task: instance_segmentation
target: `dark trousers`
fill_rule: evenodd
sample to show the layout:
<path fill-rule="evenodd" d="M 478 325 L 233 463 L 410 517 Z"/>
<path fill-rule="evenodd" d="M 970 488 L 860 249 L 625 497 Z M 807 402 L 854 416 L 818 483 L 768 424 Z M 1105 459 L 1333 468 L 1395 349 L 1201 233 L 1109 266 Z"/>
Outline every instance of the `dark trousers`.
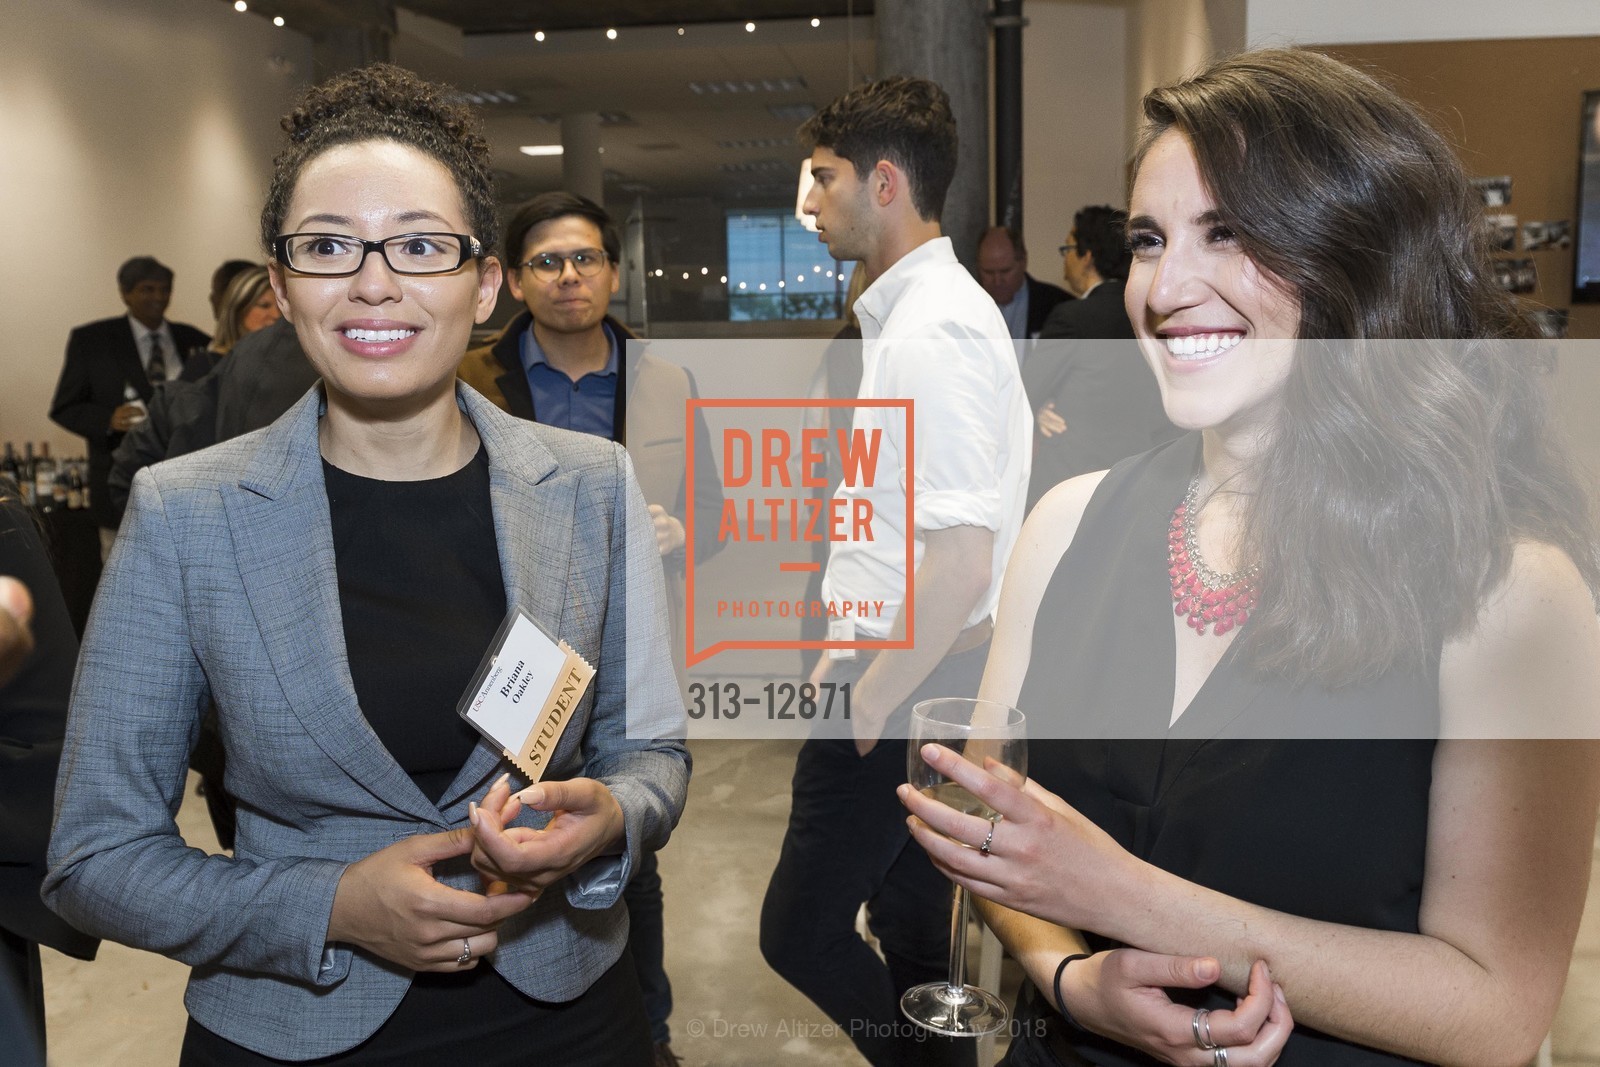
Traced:
<path fill-rule="evenodd" d="M 559 1003 L 538 1002 L 522 995 L 485 964 L 466 972 L 418 974 L 398 1010 L 374 1035 L 347 1053 L 302 1062 L 370 1067 L 400 1067 L 456 1063 L 480 1067 L 524 1067 L 533 1062 L 573 1067 L 649 1067 L 654 1061 L 631 959 L 625 949 L 622 957 L 575 1000 Z M 180 1056 L 179 1067 L 263 1067 L 288 1063 L 252 1052 L 209 1031 L 190 1018 Z"/>
<path fill-rule="evenodd" d="M 951 886 L 910 838 L 895 788 L 906 780 L 906 725 L 911 704 L 937 696 L 974 696 L 988 652 L 987 644 L 945 659 L 891 717 L 885 738 L 862 758 L 851 740 L 813 737 L 803 745 L 797 761 L 789 826 L 762 908 L 759 946 L 769 965 L 822 1009 L 875 1067 L 973 1064 L 976 1052 L 972 1041 L 940 1038 L 908 1022 L 899 1010 L 899 996 L 912 985 L 944 979 L 947 975 Z M 855 932 L 855 917 L 862 903 L 868 904 L 868 925 L 885 954 L 882 961 Z M 862 668 L 837 664 L 829 681 L 855 680 Z"/>
<path fill-rule="evenodd" d="M 657 1043 L 670 1041 L 668 1021 L 672 1010 L 672 990 L 664 965 L 664 900 L 656 852 L 644 851 L 638 867 L 623 893 L 630 924 L 628 943 L 641 993 L 652 1041 Z"/>
<path fill-rule="evenodd" d="M 1 1059 L 14 1055 L 17 1064 L 43 1064 L 46 1038 L 45 1009 L 39 950 L 38 945 L 8 930 L 0 929 L 0 1034 L 4 1039 L 4 1048 L 9 1050 Z"/>

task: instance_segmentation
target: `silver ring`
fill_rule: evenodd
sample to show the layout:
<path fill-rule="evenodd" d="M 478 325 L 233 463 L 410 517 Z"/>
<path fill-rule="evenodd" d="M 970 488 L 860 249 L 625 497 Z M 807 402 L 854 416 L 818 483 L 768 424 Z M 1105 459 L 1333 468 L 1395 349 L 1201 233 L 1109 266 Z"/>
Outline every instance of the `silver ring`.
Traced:
<path fill-rule="evenodd" d="M 1196 1010 L 1192 1018 L 1191 1023 L 1194 1038 L 1198 1048 L 1209 1051 L 1215 1050 L 1218 1046 L 1212 1041 L 1209 1024 L 1209 1010 L 1202 1008 Z"/>
<path fill-rule="evenodd" d="M 1228 1067 L 1227 1047 L 1216 1046 L 1213 1051 L 1214 1061 L 1214 1067 Z"/>
<path fill-rule="evenodd" d="M 989 827 L 988 833 L 985 839 L 978 849 L 983 855 L 989 855 L 995 832 L 996 822 L 991 821 Z"/>
<path fill-rule="evenodd" d="M 455 961 L 457 965 L 464 965 L 472 960 L 472 952 L 469 939 L 463 937 L 462 944 L 462 951 Z"/>

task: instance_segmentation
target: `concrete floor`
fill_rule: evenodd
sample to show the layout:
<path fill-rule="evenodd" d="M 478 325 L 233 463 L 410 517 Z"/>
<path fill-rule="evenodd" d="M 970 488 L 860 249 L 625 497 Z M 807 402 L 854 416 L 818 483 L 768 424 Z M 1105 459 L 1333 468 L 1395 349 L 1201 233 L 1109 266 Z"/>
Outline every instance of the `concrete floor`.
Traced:
<path fill-rule="evenodd" d="M 863 1064 L 844 1035 L 826 1035 L 822 1015 L 767 968 L 755 948 L 759 906 L 787 822 L 789 785 L 797 742 L 712 741 L 694 744 L 695 768 L 685 820 L 660 859 L 667 893 L 667 963 L 674 982 L 676 1007 L 672 1021 L 675 1047 L 689 1067 L 738 1067 L 775 1062 L 825 1066 Z M 45 951 L 51 1062 L 58 1067 L 169 1067 L 176 1062 L 186 1018 L 181 1001 L 188 968 L 155 955 L 107 943 L 94 963 L 84 963 Z M 1600 1067 L 1600 893 L 1591 893 L 1566 995 L 1552 1036 L 1555 1067 Z M 179 814 L 180 830 L 198 847 L 216 848 L 203 803 L 191 797 Z M 1600 861 L 1597 857 L 1594 877 L 1600 885 Z"/>

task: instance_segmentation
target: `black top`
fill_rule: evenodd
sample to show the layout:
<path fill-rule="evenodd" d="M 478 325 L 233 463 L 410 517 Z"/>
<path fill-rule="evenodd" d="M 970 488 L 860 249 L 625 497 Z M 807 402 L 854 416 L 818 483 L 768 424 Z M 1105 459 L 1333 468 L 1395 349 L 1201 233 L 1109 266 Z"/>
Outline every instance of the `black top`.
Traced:
<path fill-rule="evenodd" d="M 1175 638 L 1166 556 L 1166 526 L 1199 461 L 1199 436 L 1191 435 L 1115 466 L 1097 489 L 1041 603 L 1028 675 L 1018 705 L 1030 718 L 1030 736 L 1095 738 L 1030 742 L 1030 772 L 1142 859 L 1200 885 L 1285 913 L 1354 926 L 1415 933 L 1418 929 L 1434 741 L 1402 739 L 1425 734 L 1438 715 L 1438 662 L 1331 692 L 1258 676 L 1243 663 L 1237 640 L 1169 731 L 1174 690 Z M 1342 1042 L 1297 1024 L 1279 1064 L 1385 1064 L 1399 1058 Z M 1148 1064 L 1156 1061 L 1116 1042 L 1067 1026 L 1037 1002 L 1024 1009 L 1053 1016 L 1053 1044 L 1098 1065 Z M 1216 989 L 1172 992 L 1175 999 L 1212 1009 L 1233 1008 L 1233 996 Z M 1090 933 L 1093 949 L 1115 947 Z M 1285 740 L 1296 737 L 1344 737 L 1339 740 Z"/>
<path fill-rule="evenodd" d="M 419 481 L 383 481 L 356 476 L 323 462 L 339 583 L 340 605 L 351 676 L 363 715 L 390 753 L 431 801 L 440 799 L 474 748 L 479 736 L 456 712 L 457 704 L 507 610 L 491 509 L 487 456 L 481 447 L 472 461 L 451 476 Z"/>
<path fill-rule="evenodd" d="M 481 449 L 460 471 L 434 480 L 391 482 L 360 477 L 323 462 L 335 550 L 342 620 L 352 680 L 363 714 L 390 753 L 430 800 L 439 800 L 471 753 L 479 736 L 454 710 L 507 610 L 493 521 L 487 454 Z M 355 1066 L 445 1062 L 446 1054 L 481 1067 L 527 1063 L 526 1042 L 549 1021 L 556 1024 L 566 1005 L 547 1005 L 523 996 L 487 964 L 459 971 L 416 973 L 404 1000 L 377 1034 L 348 1052 L 314 1062 Z M 182 1052 L 183 1067 L 264 1065 L 284 1063 L 238 1046 L 191 1021 Z"/>

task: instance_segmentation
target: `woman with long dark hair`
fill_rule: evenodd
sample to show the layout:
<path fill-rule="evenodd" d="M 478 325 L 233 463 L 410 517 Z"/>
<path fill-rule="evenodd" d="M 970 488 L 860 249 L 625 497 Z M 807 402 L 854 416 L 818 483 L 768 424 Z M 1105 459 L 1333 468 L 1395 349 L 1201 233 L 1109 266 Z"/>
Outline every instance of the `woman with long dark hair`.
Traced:
<path fill-rule="evenodd" d="M 261 222 L 276 298 L 322 381 L 271 427 L 141 471 L 85 635 L 58 789 L 46 902 L 87 930 L 191 964 L 182 1064 L 547 1062 L 601 1066 L 650 1063 L 648 1031 L 628 958 L 622 890 L 641 851 L 664 845 L 687 791 L 687 754 L 670 733 L 683 714 L 668 654 L 654 533 L 625 452 L 610 442 L 513 419 L 455 380 L 473 325 L 490 316 L 501 281 L 491 163 L 473 117 L 447 90 L 380 64 L 312 87 L 289 117 Z M 595 668 L 536 789 L 457 714 L 457 705 L 514 608 L 569 644 Z M 203 707 L 214 702 L 238 819 L 233 856 L 206 855 L 184 845 L 173 822 Z"/>
<path fill-rule="evenodd" d="M 1269 1063 L 1528 1063 L 1556 1012 L 1585 896 L 1600 793 L 1600 690 L 1599 561 L 1582 485 L 1567 466 L 1548 419 L 1535 330 L 1488 270 L 1476 205 L 1453 152 L 1417 112 L 1372 78 L 1315 52 L 1261 51 L 1223 60 L 1192 80 L 1148 94 L 1130 202 L 1127 309 L 1172 421 L 1196 434 L 1052 490 L 1030 517 L 1009 567 L 982 696 L 1019 704 L 1035 724 L 1060 711 L 1059 741 L 1035 742 L 1026 788 L 938 756 L 1005 816 L 995 826 L 906 792 L 915 835 L 942 868 L 990 902 L 988 916 L 1032 979 L 1010 1062 L 1254 1067 Z"/>

